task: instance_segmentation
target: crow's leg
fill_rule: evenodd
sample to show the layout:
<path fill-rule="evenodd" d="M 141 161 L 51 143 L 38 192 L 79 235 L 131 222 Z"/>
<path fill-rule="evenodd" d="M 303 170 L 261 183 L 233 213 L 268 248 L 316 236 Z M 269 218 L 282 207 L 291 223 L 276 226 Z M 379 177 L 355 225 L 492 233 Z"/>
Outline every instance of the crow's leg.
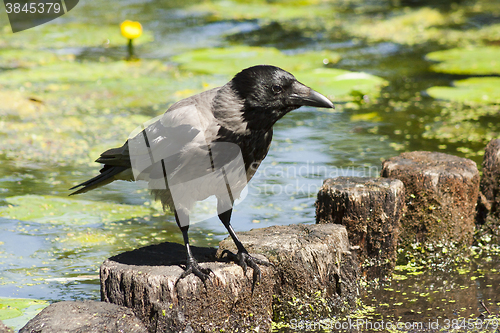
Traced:
<path fill-rule="evenodd" d="M 210 280 L 210 274 L 212 270 L 208 268 L 204 268 L 200 266 L 192 254 L 189 243 L 188 232 L 189 226 L 188 222 L 189 216 L 185 213 L 180 211 L 176 211 L 175 214 L 176 221 L 179 227 L 182 232 L 185 245 L 187 253 L 187 261 L 185 270 L 177 280 L 175 285 L 182 279 L 186 277 L 191 274 L 193 274 L 200 278 L 206 287 L 205 283 L 207 279 Z"/>
<path fill-rule="evenodd" d="M 253 270 L 253 274 L 252 293 L 256 283 L 260 281 L 261 277 L 261 273 L 260 269 L 257 264 L 268 266 L 272 266 L 272 263 L 255 258 L 249 255 L 247 251 L 235 233 L 230 223 L 231 213 L 232 215 L 232 209 L 218 214 L 221 221 L 227 229 L 237 248 L 238 252 L 236 255 L 227 250 L 223 250 L 223 254 L 227 254 L 228 258 L 234 261 L 241 266 L 245 274 L 249 265 Z"/>

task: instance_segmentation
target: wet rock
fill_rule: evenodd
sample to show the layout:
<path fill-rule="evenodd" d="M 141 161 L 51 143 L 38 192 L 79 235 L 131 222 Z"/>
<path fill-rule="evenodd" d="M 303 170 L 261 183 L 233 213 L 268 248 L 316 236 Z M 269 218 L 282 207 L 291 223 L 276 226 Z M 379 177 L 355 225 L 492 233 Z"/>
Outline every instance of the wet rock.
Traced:
<path fill-rule="evenodd" d="M 122 332 L 135 333 L 147 333 L 146 328 L 130 309 L 112 304 L 93 301 L 65 301 L 52 304 L 44 309 L 21 329 L 18 333 L 80 333 L 118 333 Z"/>
<path fill-rule="evenodd" d="M 405 209 L 405 191 L 403 183 L 396 179 L 359 177 L 340 177 L 325 180 L 318 194 L 316 205 L 316 223 L 333 223 L 345 225 L 352 246 L 358 246 L 358 260 L 361 264 L 363 273 L 370 279 L 390 275 L 396 265 L 400 221 Z"/>
<path fill-rule="evenodd" d="M 500 139 L 496 139 L 489 142 L 489 143 L 486 147 L 482 165 L 482 169 L 483 173 L 480 184 L 480 193 L 478 202 L 477 217 L 478 226 L 480 235 L 493 235 L 497 240 L 500 240 Z"/>
<path fill-rule="evenodd" d="M 252 293 L 252 269 L 248 270 L 245 276 L 240 266 L 233 263 L 215 262 L 216 249 L 208 248 L 192 247 L 193 253 L 203 267 L 209 267 L 213 272 L 211 282 L 207 281 L 206 287 L 198 277 L 191 274 L 175 286 L 176 281 L 183 271 L 179 265 L 184 264 L 185 252 L 184 246 L 172 243 L 163 243 L 120 254 L 105 261 L 100 269 L 102 300 L 131 308 L 151 332 L 203 332 L 224 331 L 229 332 L 270 331 L 272 311 L 272 295 L 275 283 L 273 267 L 261 266 L 262 276 L 261 282 Z"/>
<path fill-rule="evenodd" d="M 275 226 L 238 233 L 240 239 L 250 253 L 262 254 L 275 265 L 276 279 L 273 292 L 273 317 L 275 321 L 289 322 L 293 320 L 314 320 L 327 318 L 329 314 L 341 312 L 349 309 L 354 306 L 358 293 L 358 263 L 354 254 L 350 252 L 350 245 L 345 227 L 333 224 L 313 225 L 301 225 Z M 220 243 L 218 256 L 225 250 L 236 251 L 234 243 L 228 238 Z"/>
<path fill-rule="evenodd" d="M 13 330 L 12 330 L 8 327 L 1 321 L 0 322 L 0 333 L 13 333 Z"/>
<path fill-rule="evenodd" d="M 415 247 L 415 244 L 422 244 L 429 253 L 448 253 L 449 258 L 454 251 L 448 251 L 470 245 L 473 240 L 475 209 L 479 191 L 479 174 L 476 164 L 471 160 L 442 153 L 420 151 L 404 153 L 383 162 L 381 176 L 399 179 L 404 183 L 406 192 L 405 197 L 407 211 L 401 221 L 400 243 L 403 248 Z"/>

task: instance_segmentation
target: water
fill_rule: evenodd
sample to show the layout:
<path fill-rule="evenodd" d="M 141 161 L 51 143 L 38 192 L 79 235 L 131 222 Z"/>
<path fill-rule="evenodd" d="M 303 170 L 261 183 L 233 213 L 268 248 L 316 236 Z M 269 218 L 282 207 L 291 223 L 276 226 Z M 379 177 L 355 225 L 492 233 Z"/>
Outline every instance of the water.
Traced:
<path fill-rule="evenodd" d="M 481 152 L 484 147 L 484 142 L 449 142 L 425 138 L 424 134 L 438 119 L 442 106 L 424 93 L 425 88 L 436 85 L 446 85 L 460 77 L 429 72 L 430 63 L 424 59 L 424 54 L 443 48 L 434 42 L 416 46 L 407 46 L 387 41 L 370 43 L 352 37 L 340 30 L 334 35 L 319 31 L 304 33 L 273 23 L 268 24 L 253 20 L 214 20 L 186 9 L 196 1 L 127 1 L 98 3 L 81 0 L 77 9 L 58 20 L 62 22 L 110 23 L 117 24 L 132 16 L 155 34 L 155 42 L 138 48 L 141 58 L 159 59 L 169 63 L 169 57 L 191 49 L 242 44 L 278 47 L 286 51 L 331 49 L 340 53 L 343 59 L 332 67 L 366 72 L 383 77 L 390 82 L 377 102 L 353 108 L 348 104 L 338 104 L 340 112 L 332 113 L 305 107 L 290 113 L 276 125 L 274 139 L 268 156 L 251 182 L 246 199 L 234 209 L 233 222 L 236 232 L 275 225 L 315 223 L 315 195 L 325 178 L 340 176 L 378 176 L 381 161 L 403 151 L 420 150 L 440 151 L 472 158 L 476 163 L 481 164 L 481 154 L 466 154 L 471 151 Z M 100 299 L 98 269 L 103 260 L 123 251 L 163 241 L 183 241 L 172 214 L 160 215 L 103 225 L 53 225 L 0 218 L 0 297 L 32 298 L 53 301 L 88 299 Z M 375 307 L 369 314 L 375 319 L 412 320 L 476 316 L 484 311 L 478 301 L 486 301 L 493 313 L 499 313 L 499 256 L 497 251 L 478 251 L 474 258 L 457 272 L 456 267 L 429 267 L 418 270 L 418 275 L 403 271 L 399 278 L 368 289 L 361 297 L 363 304 Z M 62 167 L 27 161 L 12 161 L 0 157 L 0 203 L 8 197 L 30 194 L 66 196 L 70 187 L 89 178 L 97 172 L 98 166 Z M 114 183 L 85 195 L 80 199 L 131 204 L 141 204 L 150 200 L 147 193 L 132 183 Z M 190 236 L 195 245 L 214 246 L 226 236 L 225 229 L 216 217 L 192 226 Z M 125 48 L 83 48 L 66 50 L 76 54 L 78 60 L 97 61 L 103 57 L 119 59 L 125 55 Z M 395 8 L 383 1 L 374 2 L 363 11 L 364 15 L 379 15 Z M 344 19 L 356 14 L 360 7 L 356 1 L 345 1 L 339 15 Z M 352 115 L 376 112 L 379 121 L 353 120 Z M 80 245 L 70 243 L 75 234 L 92 239 Z M 482 18 L 478 16 L 472 21 L 479 26 L 492 21 L 491 15 Z M 141 112 L 152 117 L 162 111 L 145 108 Z M 108 242 L 101 239 L 116 237 L 118 241 Z M 415 5 L 416 1 L 409 1 L 406 5 Z M 493 21 L 499 18 L 493 14 Z"/>

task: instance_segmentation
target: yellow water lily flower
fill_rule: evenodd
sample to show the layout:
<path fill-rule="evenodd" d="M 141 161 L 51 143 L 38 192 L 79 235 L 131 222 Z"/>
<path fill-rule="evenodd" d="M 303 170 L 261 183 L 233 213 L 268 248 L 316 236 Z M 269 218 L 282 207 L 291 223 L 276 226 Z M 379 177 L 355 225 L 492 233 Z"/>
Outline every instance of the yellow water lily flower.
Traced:
<path fill-rule="evenodd" d="M 142 25 L 138 22 L 127 20 L 126 20 L 120 24 L 121 34 L 125 37 L 129 39 L 134 39 L 141 36 L 142 32 Z"/>

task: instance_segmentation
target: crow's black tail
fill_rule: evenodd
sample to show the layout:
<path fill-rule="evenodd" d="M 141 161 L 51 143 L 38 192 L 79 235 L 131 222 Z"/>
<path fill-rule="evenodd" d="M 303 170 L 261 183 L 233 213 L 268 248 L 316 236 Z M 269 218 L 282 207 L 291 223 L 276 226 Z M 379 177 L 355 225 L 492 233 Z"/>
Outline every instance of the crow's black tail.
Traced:
<path fill-rule="evenodd" d="M 71 188 L 71 190 L 82 187 L 69 195 L 72 195 L 84 193 L 94 189 L 108 184 L 117 179 L 126 180 L 133 180 L 132 172 L 120 175 L 118 178 L 116 176 L 126 170 L 131 168 L 131 165 L 128 148 L 128 140 L 122 147 L 110 149 L 102 153 L 100 157 L 95 161 L 104 164 L 103 168 L 100 170 L 100 174 L 93 178 Z"/>
<path fill-rule="evenodd" d="M 115 166 L 105 165 L 100 171 L 99 175 L 93 178 L 71 188 L 70 187 L 70 191 L 79 187 L 83 187 L 68 195 L 74 195 L 83 193 L 108 184 L 115 180 L 115 176 L 129 168 L 125 166 Z"/>

